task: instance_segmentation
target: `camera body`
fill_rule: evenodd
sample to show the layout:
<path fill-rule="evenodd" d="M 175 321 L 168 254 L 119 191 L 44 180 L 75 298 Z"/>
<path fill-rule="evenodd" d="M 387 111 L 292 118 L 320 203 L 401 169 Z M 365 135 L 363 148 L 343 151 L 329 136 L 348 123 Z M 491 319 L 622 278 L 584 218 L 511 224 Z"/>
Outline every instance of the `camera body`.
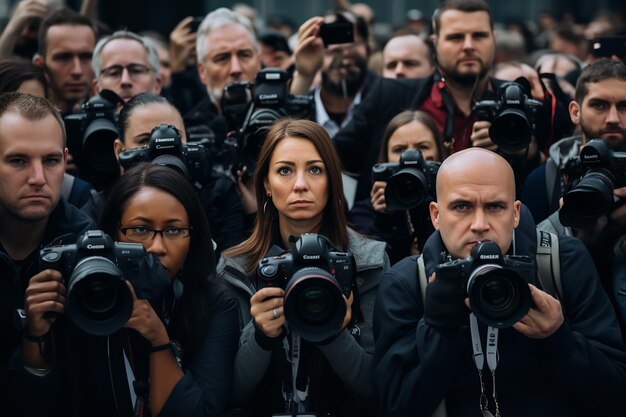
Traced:
<path fill-rule="evenodd" d="M 456 297 L 461 304 L 466 297 L 469 297 L 471 308 L 478 320 L 493 327 L 504 328 L 511 326 L 522 318 L 528 311 L 532 303 L 532 299 L 528 284 L 536 281 L 536 264 L 533 258 L 526 256 L 503 256 L 500 249 L 496 243 L 489 241 L 485 241 L 476 243 L 469 257 L 446 262 L 438 265 L 436 271 L 436 279 L 451 283 L 458 293 Z"/>
<path fill-rule="evenodd" d="M 436 198 L 436 176 L 441 163 L 423 159 L 421 151 L 414 149 L 407 149 L 401 155 L 399 163 L 377 163 L 372 168 L 372 181 L 386 181 L 385 196 L 387 211 L 394 211 L 410 209 L 418 206 L 423 203 Z"/>
<path fill-rule="evenodd" d="M 295 243 L 293 249 L 276 256 L 265 257 L 259 263 L 257 270 L 257 289 L 269 287 L 277 287 L 285 290 L 284 311 L 285 317 L 291 326 L 306 340 L 320 342 L 336 334 L 343 322 L 346 312 L 344 297 L 349 297 L 354 283 L 355 275 L 354 259 L 352 254 L 335 249 L 327 237 L 313 233 L 305 233 Z"/>
<path fill-rule="evenodd" d="M 526 149 L 530 144 L 532 135 L 536 133 L 537 126 L 543 106 L 541 102 L 530 98 L 521 84 L 517 82 L 506 82 L 499 87 L 496 100 L 484 100 L 477 103 L 474 107 L 474 111 L 478 120 L 484 120 L 492 123 L 489 129 L 490 138 L 499 148 L 503 153 L 512 153 Z"/>
<path fill-rule="evenodd" d="M 208 183 L 212 174 L 211 162 L 209 157 L 207 148 L 201 144 L 195 143 L 182 143 L 180 133 L 173 125 L 161 124 L 152 129 L 148 145 L 143 147 L 130 149 L 121 152 L 119 156 L 119 163 L 124 169 L 128 169 L 138 162 L 149 162 L 174 168 L 187 178 L 196 190 L 201 190 L 203 185 Z"/>
<path fill-rule="evenodd" d="M 113 150 L 113 143 L 119 136 L 117 125 L 116 105 L 124 102 L 112 90 L 102 90 L 99 96 L 94 96 L 82 106 L 81 113 L 65 116 L 64 121 L 66 128 L 68 149 L 82 174 L 97 188 L 102 189 L 107 185 L 102 178 L 109 176 L 114 177 L 110 180 L 116 179 L 119 172 L 119 166 Z"/>
<path fill-rule="evenodd" d="M 228 105 L 223 108 L 229 122 L 241 128 L 235 130 L 235 139 L 238 149 L 238 160 L 233 162 L 233 171 L 245 167 L 249 175 L 254 171 L 259 153 L 263 143 L 266 130 L 276 121 L 287 116 L 299 118 L 306 118 L 312 113 L 314 104 L 311 96 L 293 96 L 288 94 L 288 85 L 289 75 L 284 71 L 274 68 L 265 68 L 258 72 L 254 84 L 246 87 L 252 91 L 247 95 L 242 82 L 225 85 L 225 92 L 229 96 Z M 242 102 L 249 98 L 250 102 L 245 107 L 245 113 L 242 113 Z"/>
<path fill-rule="evenodd" d="M 626 152 L 615 152 L 603 139 L 592 139 L 581 149 L 580 156 L 572 159 L 571 165 L 579 165 L 583 174 L 579 181 L 573 181 L 570 189 L 563 197 L 563 205 L 559 211 L 559 219 L 564 226 L 577 227 L 587 227 L 593 225 L 600 216 L 609 212 L 615 201 L 613 193 L 613 189 L 626 186 Z"/>
<path fill-rule="evenodd" d="M 41 250 L 39 261 L 41 270 L 54 269 L 60 271 L 66 283 L 67 293 L 65 312 L 81 329 L 91 334 L 106 335 L 115 332 L 127 322 L 132 312 L 133 301 L 131 293 L 125 283 L 125 279 L 135 282 L 141 273 L 142 261 L 147 255 L 142 244 L 117 242 L 100 230 L 90 230 L 81 235 L 75 244 L 47 247 Z M 140 286 L 136 286 L 137 295 L 141 297 Z"/>

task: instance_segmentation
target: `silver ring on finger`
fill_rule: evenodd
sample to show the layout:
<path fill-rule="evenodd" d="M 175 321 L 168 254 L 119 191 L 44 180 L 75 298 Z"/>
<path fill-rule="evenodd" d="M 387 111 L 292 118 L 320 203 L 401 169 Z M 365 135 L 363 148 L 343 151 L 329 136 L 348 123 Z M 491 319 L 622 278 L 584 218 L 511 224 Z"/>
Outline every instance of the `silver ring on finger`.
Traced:
<path fill-rule="evenodd" d="M 273 313 L 274 319 L 278 319 L 280 316 L 280 314 L 278 308 L 274 308 L 273 311 Z"/>

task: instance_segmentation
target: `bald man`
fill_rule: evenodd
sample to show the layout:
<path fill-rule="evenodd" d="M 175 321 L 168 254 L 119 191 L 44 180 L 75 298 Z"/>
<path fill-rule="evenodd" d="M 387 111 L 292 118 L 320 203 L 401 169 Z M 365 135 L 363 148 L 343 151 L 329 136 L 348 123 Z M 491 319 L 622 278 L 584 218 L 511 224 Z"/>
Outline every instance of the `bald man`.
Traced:
<path fill-rule="evenodd" d="M 620 408 L 619 401 L 626 390 L 626 352 L 614 312 L 601 285 L 591 259 L 582 244 L 573 238 L 559 237 L 561 280 L 563 284 L 562 302 L 533 285 L 529 284 L 533 304 L 525 316 L 511 327 L 500 329 L 490 345 L 497 348 L 489 355 L 485 335 L 494 331 L 471 317 L 468 301 L 454 295 L 464 283 L 460 275 L 456 286 L 453 281 L 438 280 L 435 272 L 438 263 L 468 257 L 477 242 L 493 241 L 504 254 L 536 257 L 536 230 L 530 212 L 515 199 L 515 184 L 511 168 L 503 158 L 486 149 L 472 148 L 451 155 L 441 166 L 436 180 L 437 201 L 430 204 L 431 219 L 436 231 L 426 243 L 422 254 L 426 275 L 430 278 L 424 303 L 418 277 L 417 257 L 409 257 L 396 264 L 381 280 L 374 318 L 376 344 L 373 381 L 386 416 L 430 416 L 441 403 L 445 404 L 448 417 L 481 415 L 481 384 L 472 349 L 482 337 L 482 349 L 488 353 L 481 369 L 485 398 L 483 415 L 497 415 L 496 409 L 504 416 L 570 416 L 607 415 Z M 496 359 L 495 376 L 490 372 L 488 358 Z M 450 315 L 446 327 L 432 317 L 444 319 Z M 477 324 L 476 331 L 468 331 L 471 321 Z"/>

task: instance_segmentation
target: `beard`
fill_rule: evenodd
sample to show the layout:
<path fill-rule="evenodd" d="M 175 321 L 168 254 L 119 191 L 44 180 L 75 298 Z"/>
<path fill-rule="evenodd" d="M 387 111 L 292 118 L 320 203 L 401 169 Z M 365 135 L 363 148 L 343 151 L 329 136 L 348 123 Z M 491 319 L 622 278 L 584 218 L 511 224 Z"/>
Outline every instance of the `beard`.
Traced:
<path fill-rule="evenodd" d="M 605 141 L 614 151 L 621 152 L 626 152 L 626 130 L 622 129 L 617 126 L 613 126 L 605 127 L 600 130 L 593 130 L 588 127 L 581 112 L 580 119 L 580 127 L 586 142 L 592 139 L 600 139 Z M 612 133 L 612 136 L 608 137 L 602 137 L 603 135 L 608 133 Z"/>
<path fill-rule="evenodd" d="M 477 81 L 482 79 L 486 77 L 489 72 L 489 68 L 481 61 L 481 63 L 478 72 L 471 73 L 458 71 L 456 66 L 452 66 L 447 68 L 442 67 L 442 69 L 446 78 L 462 86 L 469 87 L 473 86 Z"/>
<path fill-rule="evenodd" d="M 354 57 L 354 67 L 342 66 L 336 67 L 332 67 L 327 70 L 322 72 L 322 87 L 335 95 L 352 97 L 356 95 L 361 88 L 367 75 L 367 61 L 361 57 Z M 341 68 L 345 68 L 347 74 L 344 76 L 339 76 L 340 80 L 333 80 L 329 74 L 333 71 L 339 70 Z M 344 89 L 344 83 L 345 85 L 345 92 Z"/>

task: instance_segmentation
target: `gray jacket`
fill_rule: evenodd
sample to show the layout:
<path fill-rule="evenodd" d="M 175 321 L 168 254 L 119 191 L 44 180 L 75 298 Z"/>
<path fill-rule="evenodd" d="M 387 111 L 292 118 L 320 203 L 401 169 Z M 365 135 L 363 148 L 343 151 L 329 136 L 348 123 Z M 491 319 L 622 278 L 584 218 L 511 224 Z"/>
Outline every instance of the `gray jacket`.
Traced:
<path fill-rule="evenodd" d="M 371 376 L 371 364 L 374 346 L 372 322 L 377 290 L 383 272 L 389 268 L 389 261 L 385 251 L 385 243 L 368 239 L 348 228 L 348 250 L 354 255 L 357 274 L 357 283 L 364 322 L 359 324 L 360 332 L 359 343 L 345 330 L 330 343 L 318 346 L 335 372 L 347 386 L 351 386 L 357 395 L 366 397 L 372 395 Z M 245 270 L 248 256 L 243 255 L 232 258 L 221 258 L 217 268 L 218 274 L 234 292 L 239 302 L 243 319 L 239 347 L 235 362 L 233 401 L 237 402 L 246 401 L 251 396 L 270 365 L 271 351 L 264 350 L 256 341 L 254 335 L 255 329 L 250 313 L 250 298 L 256 290 Z"/>

